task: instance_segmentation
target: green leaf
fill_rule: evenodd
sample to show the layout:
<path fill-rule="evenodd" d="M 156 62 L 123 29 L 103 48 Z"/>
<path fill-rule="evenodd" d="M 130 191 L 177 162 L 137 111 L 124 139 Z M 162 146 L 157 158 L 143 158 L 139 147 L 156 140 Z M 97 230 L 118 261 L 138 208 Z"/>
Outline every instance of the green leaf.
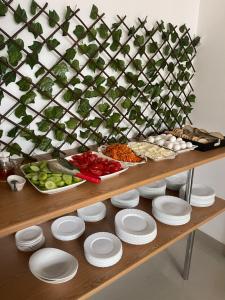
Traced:
<path fill-rule="evenodd" d="M 46 151 L 52 148 L 51 139 L 45 136 L 39 136 L 38 142 L 36 143 L 36 147 L 41 150 L 44 151 Z"/>
<path fill-rule="evenodd" d="M 71 48 L 67 49 L 64 55 L 65 60 L 69 62 L 74 59 L 74 58 L 76 54 L 76 50 L 74 48 Z"/>
<path fill-rule="evenodd" d="M 59 16 L 55 10 L 51 10 L 53 11 L 49 11 L 48 18 L 49 16 L 48 22 L 50 27 L 54 27 L 59 21 L 60 20 Z"/>
<path fill-rule="evenodd" d="M 18 85 L 20 90 L 23 91 L 28 91 L 30 87 L 32 81 L 30 77 L 24 77 L 15 83 Z"/>
<path fill-rule="evenodd" d="M 172 73 L 173 72 L 175 67 L 173 62 L 170 62 L 167 66 L 168 71 Z"/>
<path fill-rule="evenodd" d="M 196 96 L 193 94 L 191 94 L 186 97 L 186 98 L 188 102 L 193 103 L 196 101 Z"/>
<path fill-rule="evenodd" d="M 121 104 L 121 106 L 125 109 L 130 109 L 132 105 L 132 101 L 128 98 L 126 98 Z"/>
<path fill-rule="evenodd" d="M 9 153 L 10 151 L 10 155 L 15 155 L 13 154 L 17 155 L 20 155 L 22 150 L 22 149 L 17 143 L 13 143 L 9 145 L 8 145 L 6 149 Z"/>
<path fill-rule="evenodd" d="M 134 41 L 134 45 L 138 47 L 142 46 L 144 43 L 144 36 L 142 35 L 136 35 Z"/>
<path fill-rule="evenodd" d="M 61 118 L 63 115 L 64 111 L 63 107 L 59 106 L 53 106 L 46 108 L 44 111 L 44 115 L 49 119 L 55 120 L 56 119 L 61 119 Z"/>
<path fill-rule="evenodd" d="M 4 49 L 5 45 L 4 43 L 5 39 L 3 35 L 1 33 L 0 35 L 0 50 Z"/>
<path fill-rule="evenodd" d="M 68 71 L 68 67 L 66 63 L 65 62 L 61 62 L 57 64 L 53 67 L 52 71 L 54 74 L 55 75 L 60 77 L 64 77 L 69 70 Z"/>
<path fill-rule="evenodd" d="M 0 130 L 0 138 L 2 138 L 3 134 L 3 130 Z"/>
<path fill-rule="evenodd" d="M 139 56 L 140 55 L 141 56 L 145 54 L 146 52 L 146 46 L 144 45 L 142 46 L 138 49 Z"/>
<path fill-rule="evenodd" d="M 54 84 L 53 80 L 49 77 L 45 77 L 38 82 L 39 89 L 43 92 L 47 92 L 47 94 L 52 94 L 52 88 Z"/>
<path fill-rule="evenodd" d="M 179 31 L 182 33 L 187 29 L 185 24 L 184 24 L 179 27 Z"/>
<path fill-rule="evenodd" d="M 26 106 L 23 104 L 20 105 L 16 107 L 18 108 L 16 108 L 14 113 L 17 118 L 21 118 L 22 116 L 26 116 Z"/>
<path fill-rule="evenodd" d="M 66 136 L 65 141 L 67 143 L 71 145 L 72 143 L 73 145 L 74 140 L 75 142 L 77 138 L 77 134 L 75 133 L 73 133 L 73 136 L 69 135 Z"/>
<path fill-rule="evenodd" d="M 178 35 L 176 32 L 173 32 L 171 35 L 171 39 L 172 43 L 175 43 L 177 41 Z"/>
<path fill-rule="evenodd" d="M 107 25 L 102 23 L 97 30 L 99 34 L 99 36 L 103 39 L 107 39 L 109 34 L 108 31 L 109 31 Z"/>
<path fill-rule="evenodd" d="M 78 106 L 77 113 L 79 114 L 84 118 L 88 116 L 89 116 L 91 107 L 90 106 L 88 99 L 81 99 Z"/>
<path fill-rule="evenodd" d="M 0 90 L 0 104 L 1 106 L 1 102 L 4 97 L 4 94 L 2 90 Z"/>
<path fill-rule="evenodd" d="M 70 81 L 69 83 L 74 86 L 75 85 L 80 83 L 80 79 L 76 76 L 74 76 Z"/>
<path fill-rule="evenodd" d="M 117 82 L 116 83 L 116 78 L 113 76 L 111 76 L 107 78 L 107 80 L 106 84 L 108 87 L 112 87 L 116 86 Z"/>
<path fill-rule="evenodd" d="M 128 31 L 128 36 L 136 34 L 135 33 L 135 27 L 133 26 L 134 27 L 130 27 Z"/>
<path fill-rule="evenodd" d="M 130 45 L 128 44 L 126 44 L 122 46 L 121 49 L 121 53 L 125 56 L 129 54 L 130 49 Z"/>
<path fill-rule="evenodd" d="M 25 62 L 26 60 L 26 62 L 31 68 L 32 70 L 33 68 L 37 63 L 38 65 L 38 54 L 33 52 L 34 53 L 28 53 Z"/>
<path fill-rule="evenodd" d="M 166 56 L 168 56 L 170 52 L 170 47 L 171 46 L 167 45 L 163 48 L 163 54 Z"/>
<path fill-rule="evenodd" d="M 105 82 L 106 78 L 102 76 L 97 75 L 94 81 L 96 82 L 94 83 L 98 86 Z"/>
<path fill-rule="evenodd" d="M 36 94 L 35 92 L 31 90 L 31 91 L 28 92 L 20 97 L 20 102 L 26 105 L 30 103 L 34 103 L 35 101 Z"/>
<path fill-rule="evenodd" d="M 74 91 L 74 97 L 75 99 L 79 99 L 80 98 L 82 94 L 82 90 L 78 88 L 75 88 Z"/>
<path fill-rule="evenodd" d="M 110 107 L 108 103 L 102 103 L 98 105 L 98 108 L 100 112 L 104 114 L 105 113 L 109 110 Z"/>
<path fill-rule="evenodd" d="M 15 137 L 18 132 L 20 128 L 17 126 L 13 127 L 9 132 L 8 130 L 7 136 L 13 138 Z"/>
<path fill-rule="evenodd" d="M 193 48 L 194 47 L 195 47 L 199 44 L 200 40 L 200 37 L 199 36 L 195 37 L 192 41 Z"/>
<path fill-rule="evenodd" d="M 3 77 L 3 82 L 4 82 L 6 86 L 12 82 L 15 82 L 16 78 L 16 73 L 13 71 L 9 71 L 11 72 L 7 72 Z"/>
<path fill-rule="evenodd" d="M 97 19 L 98 15 L 98 10 L 97 6 L 93 4 L 90 15 L 90 18 L 94 20 Z"/>
<path fill-rule="evenodd" d="M 153 43 L 149 43 L 148 48 L 149 53 L 154 53 L 158 50 L 158 46 L 157 42 L 151 42 Z"/>
<path fill-rule="evenodd" d="M 31 140 L 33 141 L 35 140 L 34 136 L 35 138 L 34 130 L 26 129 L 28 128 L 23 128 L 20 132 L 20 134 L 19 135 L 27 140 Z"/>
<path fill-rule="evenodd" d="M 134 59 L 132 62 L 133 67 L 137 70 L 142 70 L 142 61 L 139 59 Z"/>
<path fill-rule="evenodd" d="M 69 33 L 68 32 L 70 24 L 69 22 L 64 22 L 61 26 L 61 27 L 63 34 L 61 35 L 65 36 Z"/>
<path fill-rule="evenodd" d="M 79 40 L 84 39 L 86 35 L 86 33 L 85 28 L 81 25 L 77 25 L 74 31 L 73 32 L 77 37 Z"/>
<path fill-rule="evenodd" d="M 5 16 L 8 10 L 7 6 L 2 2 L 4 1 L 0 1 L 0 16 Z"/>
<path fill-rule="evenodd" d="M 92 43 L 87 46 L 88 45 L 82 45 L 87 47 L 83 47 L 84 53 L 82 54 L 86 54 L 89 58 L 95 58 L 93 57 L 97 56 L 99 48 L 96 44 Z"/>
<path fill-rule="evenodd" d="M 22 6 L 18 5 L 17 8 L 14 13 L 14 19 L 16 23 L 19 23 L 24 22 L 24 24 L 27 20 L 27 15 L 25 10 L 20 7 Z"/>
<path fill-rule="evenodd" d="M 107 117 L 106 124 L 106 128 L 111 128 L 115 126 L 115 124 L 119 122 L 120 120 L 120 114 L 118 113 L 113 113 L 108 119 Z"/>
<path fill-rule="evenodd" d="M 43 45 L 43 43 L 36 41 L 34 41 L 32 45 L 28 46 L 29 49 L 33 51 L 32 52 L 39 54 L 42 49 Z"/>
<path fill-rule="evenodd" d="M 71 117 L 68 121 L 65 122 L 65 123 L 67 127 L 67 128 L 72 130 L 76 128 L 78 124 L 78 119 L 74 118 Z"/>
<path fill-rule="evenodd" d="M 63 99 L 67 102 L 74 101 L 75 97 L 74 99 L 74 94 L 72 90 L 67 89 L 63 96 Z"/>
<path fill-rule="evenodd" d="M 88 138 L 90 133 L 90 130 L 85 130 L 87 131 L 80 131 L 80 137 L 84 139 Z"/>
<path fill-rule="evenodd" d="M 97 117 L 96 117 L 90 121 L 90 126 L 96 128 L 100 126 L 102 124 L 103 120 L 101 118 Z"/>
<path fill-rule="evenodd" d="M 105 60 L 101 57 L 99 57 L 96 61 L 96 68 L 100 70 L 103 70 L 105 65 Z"/>
<path fill-rule="evenodd" d="M 88 32 L 87 34 L 88 38 L 88 41 L 91 42 L 95 40 L 97 34 L 97 30 L 95 28 L 91 28 Z"/>
<path fill-rule="evenodd" d="M 60 46 L 60 42 L 56 39 L 49 39 L 51 40 L 47 40 L 46 42 L 47 48 L 50 50 L 54 50 L 59 44 Z"/>
<path fill-rule="evenodd" d="M 28 29 L 28 31 L 32 33 L 34 36 L 36 38 L 43 33 L 43 30 L 41 24 L 37 22 L 35 23 L 36 22 L 31 22 L 33 23 L 29 24 Z"/>
<path fill-rule="evenodd" d="M 70 63 L 71 66 L 74 70 L 78 71 L 80 67 L 79 62 L 77 59 L 75 59 Z"/>
<path fill-rule="evenodd" d="M 166 65 L 166 60 L 164 58 L 160 58 L 162 59 L 157 60 L 155 66 L 156 64 L 156 68 L 157 67 L 164 69 Z"/>
<path fill-rule="evenodd" d="M 73 12 L 70 6 L 67 6 L 66 10 L 65 19 L 67 20 L 72 16 Z"/>
<path fill-rule="evenodd" d="M 35 73 L 36 78 L 45 73 L 45 69 L 42 67 L 40 67 Z"/>
<path fill-rule="evenodd" d="M 122 30 L 120 29 L 116 30 L 115 29 L 112 33 L 112 38 L 114 42 L 118 42 L 119 44 L 120 40 L 120 39 L 122 35 Z"/>
<path fill-rule="evenodd" d="M 38 8 L 38 7 L 37 3 L 33 0 L 32 0 L 30 8 L 30 13 L 33 15 L 35 15 Z"/>
<path fill-rule="evenodd" d="M 6 57 L 1 56 L 0 59 L 0 77 L 3 76 L 6 72 L 8 68 L 8 63 Z"/>
<path fill-rule="evenodd" d="M 22 50 L 24 46 L 24 42 L 20 39 L 15 39 L 17 40 L 10 41 L 9 40 L 7 44 L 8 48 L 7 53 L 8 53 L 9 63 L 14 66 L 17 66 L 22 57 L 22 55 L 21 50 Z"/>
<path fill-rule="evenodd" d="M 27 126 L 30 125 L 31 121 L 32 123 L 33 117 L 32 115 L 27 115 L 23 117 L 22 118 L 22 119 L 20 123 L 19 124 L 23 126 Z"/>
<path fill-rule="evenodd" d="M 65 139 L 65 133 L 64 131 L 60 129 L 61 128 L 64 129 L 65 129 L 65 124 L 59 123 L 57 124 L 58 126 L 54 128 L 53 129 L 54 136 L 56 140 L 61 141 Z M 59 129 L 58 127 L 59 127 L 61 127 Z"/>
<path fill-rule="evenodd" d="M 82 83 L 88 86 L 92 85 L 94 82 L 94 80 L 92 76 L 88 75 L 86 75 L 86 77 L 85 75 Z"/>
<path fill-rule="evenodd" d="M 110 44 L 111 43 L 105 42 L 103 43 L 99 46 L 99 51 L 101 52 L 105 50 Z"/>
<path fill-rule="evenodd" d="M 42 132 L 46 132 L 50 129 L 51 123 L 49 121 L 42 119 L 44 120 L 42 120 L 39 122 L 37 122 L 38 130 Z"/>

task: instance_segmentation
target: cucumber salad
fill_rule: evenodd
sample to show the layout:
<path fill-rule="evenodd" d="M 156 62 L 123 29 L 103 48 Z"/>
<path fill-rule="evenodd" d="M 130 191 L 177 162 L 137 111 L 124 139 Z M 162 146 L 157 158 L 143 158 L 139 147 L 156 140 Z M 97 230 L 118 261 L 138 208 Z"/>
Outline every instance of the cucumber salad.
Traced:
<path fill-rule="evenodd" d="M 52 172 L 48 167 L 48 162 L 46 161 L 39 161 L 41 162 L 26 164 L 22 169 L 25 174 L 25 177 L 33 184 L 42 190 L 50 190 L 55 189 L 61 187 L 68 186 L 82 181 L 82 179 L 75 177 L 72 175 L 62 173 L 58 172 Z"/>

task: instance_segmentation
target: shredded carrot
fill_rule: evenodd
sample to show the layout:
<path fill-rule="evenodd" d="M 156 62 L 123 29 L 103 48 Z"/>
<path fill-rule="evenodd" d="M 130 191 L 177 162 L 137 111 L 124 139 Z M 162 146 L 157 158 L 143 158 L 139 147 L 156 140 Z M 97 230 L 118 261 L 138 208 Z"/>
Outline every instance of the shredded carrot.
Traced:
<path fill-rule="evenodd" d="M 116 160 L 122 161 L 125 162 L 141 162 L 142 160 L 142 158 L 141 158 L 134 153 L 127 145 L 123 144 L 113 144 L 108 146 L 107 146 L 106 150 L 103 153 L 108 156 Z"/>

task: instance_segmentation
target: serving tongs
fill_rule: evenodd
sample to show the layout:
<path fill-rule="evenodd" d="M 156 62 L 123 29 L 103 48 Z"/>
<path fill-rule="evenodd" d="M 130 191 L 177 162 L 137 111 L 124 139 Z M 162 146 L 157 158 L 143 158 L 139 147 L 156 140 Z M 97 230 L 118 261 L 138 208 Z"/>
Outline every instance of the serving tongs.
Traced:
<path fill-rule="evenodd" d="M 48 161 L 48 166 L 51 171 L 56 172 L 60 172 L 68 174 L 93 183 L 98 184 L 102 181 L 101 180 L 99 177 L 95 177 L 90 175 L 84 174 L 74 167 L 74 165 L 64 158 L 58 158 L 58 159 L 50 161 Z"/>

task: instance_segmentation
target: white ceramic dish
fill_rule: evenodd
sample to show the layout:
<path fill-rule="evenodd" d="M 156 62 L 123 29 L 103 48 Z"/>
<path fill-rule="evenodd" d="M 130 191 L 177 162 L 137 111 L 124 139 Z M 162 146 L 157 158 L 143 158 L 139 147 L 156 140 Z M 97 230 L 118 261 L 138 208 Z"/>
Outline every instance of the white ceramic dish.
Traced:
<path fill-rule="evenodd" d="M 181 218 L 177 220 L 176 218 L 174 221 L 174 219 L 163 217 L 159 214 L 157 210 L 153 209 L 152 208 L 152 213 L 153 215 L 156 219 L 157 220 L 162 223 L 167 224 L 165 225 L 178 226 L 183 225 L 189 222 L 191 217 L 190 215 L 186 216 L 185 218 Z"/>
<path fill-rule="evenodd" d="M 40 241 L 43 235 L 42 227 L 34 225 L 21 230 L 16 233 L 15 236 L 16 243 L 22 244 L 24 245 L 37 242 Z"/>
<path fill-rule="evenodd" d="M 164 180 L 160 180 L 162 181 L 157 181 L 153 183 L 143 186 L 138 188 L 138 190 L 141 196 L 148 199 L 152 199 L 159 196 L 165 195 L 166 189 L 166 181 Z"/>
<path fill-rule="evenodd" d="M 16 180 L 17 182 L 15 183 L 16 191 L 18 191 L 18 192 L 22 190 L 26 182 L 26 179 L 24 177 L 16 175 L 11 175 L 7 177 L 7 181 L 12 191 L 14 191 L 14 184 L 12 184 L 12 181 Z"/>
<path fill-rule="evenodd" d="M 157 232 L 157 228 L 155 220 L 151 216 L 145 212 L 137 209 L 125 209 L 118 212 L 115 217 L 115 228 L 118 235 L 123 241 L 138 245 L 139 244 L 144 244 L 152 241 L 156 236 Z"/>
<path fill-rule="evenodd" d="M 200 184 L 193 184 L 192 188 L 191 197 L 191 204 L 192 206 L 201 207 L 207 207 L 213 205 L 215 201 L 215 197 L 216 195 L 214 189 L 206 185 Z M 185 195 L 186 187 L 186 185 L 183 185 L 180 189 L 179 194 L 180 198 L 184 199 Z"/>
<path fill-rule="evenodd" d="M 143 161 L 134 163 L 130 162 L 125 162 L 117 160 L 115 161 L 118 161 L 126 167 L 126 168 L 138 165 L 145 163 L 146 163 L 147 159 L 142 157 L 141 156 L 142 160 Z M 108 145 L 103 145 L 99 147 L 98 146 L 98 151 L 102 156 L 103 157 L 110 159 L 113 159 L 108 156 L 103 154 L 103 153 Z"/>
<path fill-rule="evenodd" d="M 111 266 L 115 264 L 121 259 L 123 251 L 122 250 L 122 244 L 118 237 L 111 233 L 107 232 L 99 232 L 91 235 L 85 240 L 84 245 L 84 250 L 85 256 L 88 262 L 93 265 L 97 267 L 107 267 Z"/>
<path fill-rule="evenodd" d="M 56 239 L 64 241 L 68 241 L 76 239 L 82 235 L 84 233 L 85 229 L 85 225 L 84 221 L 80 218 L 76 216 L 67 216 L 56 219 L 51 226 L 51 230 L 53 235 Z"/>
<path fill-rule="evenodd" d="M 76 258 L 70 254 L 64 251 L 54 248 L 44 248 L 37 251 L 30 257 L 29 262 L 29 266 L 30 270 L 34 276 L 41 280 L 43 279 L 49 283 L 51 283 L 59 281 L 59 283 L 64 280 L 68 280 L 72 279 L 75 275 L 78 269 L 78 262 Z"/>
<path fill-rule="evenodd" d="M 153 209 L 165 215 L 165 217 L 169 217 L 171 216 L 174 220 L 178 220 L 185 217 L 190 215 L 192 210 L 191 205 L 187 203 L 187 202 L 180 198 L 172 196 L 161 196 L 156 198 L 152 201 L 152 205 Z"/>
<path fill-rule="evenodd" d="M 120 162 L 123 169 L 117 172 L 112 173 L 107 175 L 100 176 L 99 178 L 102 180 L 109 179 L 122 173 L 128 170 L 128 165 L 127 167 L 124 163 Z M 115 161 L 115 160 L 111 158 L 106 156 L 101 153 L 96 152 L 92 151 L 92 153 L 96 154 L 98 157 L 103 158 L 107 158 L 108 160 Z M 70 160 L 71 159 L 73 155 L 66 157 L 64 158 L 68 160 Z M 83 155 L 81 154 L 74 154 L 77 155 Z"/>
<path fill-rule="evenodd" d="M 26 245 L 16 244 L 17 249 L 24 252 L 31 252 L 35 251 L 39 249 L 44 245 L 45 241 L 45 237 L 43 236 L 41 240 L 38 242 L 34 244 L 30 245 Z"/>
<path fill-rule="evenodd" d="M 188 172 L 184 171 L 186 172 L 179 173 L 177 174 L 166 178 L 167 188 L 171 190 L 179 191 L 180 187 L 185 184 L 186 184 Z"/>
<path fill-rule="evenodd" d="M 139 194 L 138 190 L 135 189 L 112 197 L 111 200 L 112 205 L 113 205 L 120 208 L 131 208 L 137 206 L 139 203 Z"/>
<path fill-rule="evenodd" d="M 78 216 L 81 218 L 86 222 L 96 222 L 102 220 L 106 215 L 106 207 L 104 203 L 103 202 L 99 202 L 92 205 L 82 208 L 78 209 L 77 212 Z"/>

